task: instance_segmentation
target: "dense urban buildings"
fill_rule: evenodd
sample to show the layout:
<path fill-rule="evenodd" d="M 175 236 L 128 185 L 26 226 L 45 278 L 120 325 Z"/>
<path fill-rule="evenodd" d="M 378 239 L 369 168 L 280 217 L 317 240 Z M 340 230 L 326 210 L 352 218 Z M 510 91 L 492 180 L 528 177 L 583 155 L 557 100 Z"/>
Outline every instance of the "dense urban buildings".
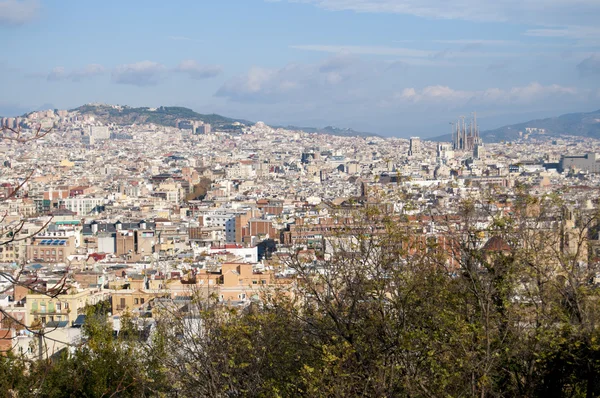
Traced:
<path fill-rule="evenodd" d="M 246 310 L 277 294 L 307 303 L 312 295 L 300 296 L 299 267 L 292 264 L 306 264 L 314 275 L 326 275 L 330 263 L 356 256 L 357 236 L 368 237 L 379 244 L 400 231 L 406 238 L 399 246 L 407 257 L 435 252 L 450 276 L 465 267 L 459 239 L 468 237 L 471 249 L 481 251 L 483 260 L 514 249 L 494 231 L 506 227 L 504 217 L 541 215 L 539 203 L 559 191 L 563 203 L 559 211 L 544 214 L 539 229 L 553 238 L 538 254 L 566 253 L 582 264 L 600 255 L 597 224 L 585 224 L 583 220 L 598 208 L 600 140 L 567 136 L 552 140 L 537 134 L 511 142 L 483 143 L 475 119 L 468 126 L 461 120 L 453 133 L 452 142 L 433 143 L 419 138 L 342 137 L 269 127 L 263 123 L 216 128 L 198 120 L 177 120 L 172 127 L 155 124 L 122 125 L 104 123 L 75 111 L 43 111 L 19 119 L 3 118 L 2 125 L 21 130 L 25 139 L 33 134 L 38 123 L 48 126 L 48 134 L 23 142 L 7 140 L 0 142 L 4 159 L 0 189 L 3 233 L 0 248 L 1 342 L 29 358 L 54 354 L 82 340 L 81 327 L 90 308 L 107 304 L 110 323 L 118 332 L 122 319 L 140 319 L 152 331 L 166 309 L 189 312 L 195 296 L 223 307 Z M 478 233 L 468 234 L 464 203 L 476 203 L 471 226 Z M 42 336 L 59 343 L 43 345 L 43 354 L 33 348 Z M 524 190 L 531 197 L 524 208 L 521 200 Z M 545 261 L 555 272 L 561 262 Z M 578 237 L 587 236 L 583 251 Z"/>

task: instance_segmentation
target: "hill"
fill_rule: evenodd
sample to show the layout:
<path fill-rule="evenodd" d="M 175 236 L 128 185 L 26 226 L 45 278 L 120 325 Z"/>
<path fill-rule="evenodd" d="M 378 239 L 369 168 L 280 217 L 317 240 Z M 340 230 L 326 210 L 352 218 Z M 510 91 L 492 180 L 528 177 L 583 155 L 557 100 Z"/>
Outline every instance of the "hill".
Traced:
<path fill-rule="evenodd" d="M 484 131 L 480 134 L 484 142 L 514 141 L 527 134 L 526 128 L 539 129 L 530 133 L 533 137 L 541 135 L 553 137 L 564 135 L 576 136 L 594 138 L 600 138 L 600 110 L 591 112 L 583 113 L 572 113 L 550 118 L 532 120 L 525 122 L 501 127 L 496 129 Z M 446 134 L 441 136 L 428 139 L 431 141 L 451 141 L 451 134 Z M 543 129 L 543 133 L 538 130 Z"/>
<path fill-rule="evenodd" d="M 327 126 L 323 128 L 306 127 L 288 126 L 278 126 L 275 128 L 279 127 L 291 130 L 298 130 L 303 131 L 309 133 L 326 134 L 330 135 L 346 137 L 380 137 L 380 135 L 372 133 L 367 132 L 363 132 L 357 131 L 351 128 L 340 128 L 331 126 Z"/>
<path fill-rule="evenodd" d="M 183 107 L 165 107 L 153 108 L 143 107 L 135 108 L 126 106 L 118 107 L 107 105 L 86 104 L 70 111 L 76 111 L 83 115 L 93 115 L 98 120 L 104 123 L 112 123 L 120 125 L 141 124 L 150 123 L 167 126 L 175 126 L 177 119 L 200 121 L 211 124 L 216 127 L 226 127 L 231 125 L 236 122 L 244 124 L 252 124 L 252 122 L 241 119 L 234 119 L 215 114 L 200 114 L 190 109 Z"/>
<path fill-rule="evenodd" d="M 87 104 L 71 110 L 76 111 L 83 115 L 90 115 L 95 117 L 99 121 L 106 124 L 111 123 L 119 125 L 142 124 L 150 123 L 167 126 L 175 126 L 177 120 L 196 120 L 211 124 L 214 128 L 231 129 L 238 129 L 240 126 L 234 127 L 233 124 L 237 122 L 246 125 L 251 125 L 255 123 L 247 120 L 230 118 L 216 114 L 200 114 L 188 108 L 182 107 L 168 107 L 162 106 L 158 108 L 141 107 L 137 108 L 126 106 L 115 106 L 103 104 Z M 287 126 L 272 126 L 293 130 L 300 130 L 310 133 L 325 134 L 348 137 L 359 136 L 363 137 L 376 136 L 376 134 L 360 132 L 347 128 L 340 128 L 329 126 L 322 128 Z"/>

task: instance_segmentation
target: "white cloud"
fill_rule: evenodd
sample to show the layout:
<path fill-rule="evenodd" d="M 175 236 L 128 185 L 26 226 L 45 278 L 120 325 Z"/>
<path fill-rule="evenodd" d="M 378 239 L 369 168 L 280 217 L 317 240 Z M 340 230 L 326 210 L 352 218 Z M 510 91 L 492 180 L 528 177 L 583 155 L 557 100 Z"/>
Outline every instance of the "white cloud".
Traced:
<path fill-rule="evenodd" d="M 458 39 L 456 40 L 432 40 L 432 42 L 437 43 L 444 44 L 467 45 L 484 45 L 503 46 L 508 45 L 513 46 L 519 43 L 517 41 L 509 40 L 498 40 L 476 39 Z"/>
<path fill-rule="evenodd" d="M 96 64 L 90 64 L 85 66 L 85 67 L 81 69 L 77 69 L 72 71 L 69 76 L 71 80 L 76 81 L 104 74 L 106 70 L 102 65 Z"/>
<path fill-rule="evenodd" d="M 39 9 L 39 0 L 0 0 L 0 25 L 4 24 L 11 25 L 19 25 L 30 21 L 35 18 Z"/>
<path fill-rule="evenodd" d="M 137 63 L 120 65 L 115 68 L 112 73 L 112 81 L 118 84 L 126 84 L 138 86 L 152 86 L 156 85 L 161 81 L 166 70 L 165 66 L 156 62 L 150 61 L 142 61 Z"/>
<path fill-rule="evenodd" d="M 596 53 L 591 55 L 587 58 L 580 62 L 577 66 L 577 68 L 581 76 L 585 77 L 597 75 L 600 75 L 600 53 Z"/>
<path fill-rule="evenodd" d="M 330 91 L 353 78 L 360 79 L 364 73 L 368 75 L 368 71 L 359 59 L 347 54 L 338 54 L 319 63 L 311 64 L 291 64 L 279 69 L 269 69 L 257 67 L 253 67 L 245 74 L 228 81 L 217 91 L 216 96 L 227 98 L 234 101 L 243 102 L 257 101 L 262 102 L 273 102 L 281 100 L 297 100 L 311 97 L 318 93 Z"/>
<path fill-rule="evenodd" d="M 519 86 L 506 89 L 496 88 L 490 88 L 483 90 L 458 90 L 445 86 L 438 85 L 425 87 L 420 90 L 413 88 L 407 88 L 393 95 L 392 101 L 385 101 L 386 106 L 396 103 L 433 104 L 447 105 L 452 108 L 459 108 L 471 104 L 475 106 L 496 106 L 525 105 L 534 103 L 538 101 L 547 101 L 551 99 L 566 98 L 575 98 L 582 94 L 577 88 L 560 86 L 556 84 L 544 86 L 537 82 L 533 82 L 525 86 Z"/>
<path fill-rule="evenodd" d="M 187 74 L 190 78 L 198 80 L 202 79 L 206 79 L 215 77 L 222 73 L 222 67 L 214 65 L 201 65 L 193 60 L 183 60 L 173 71 Z"/>
<path fill-rule="evenodd" d="M 439 0 L 288 0 L 289 2 L 313 4 L 324 9 L 334 11 L 348 10 L 363 13 L 391 13 L 413 15 L 421 17 L 440 19 L 457 19 L 479 21 L 519 22 L 540 25 L 555 24 L 559 21 L 566 26 L 570 24 L 594 26 L 596 18 L 600 9 L 600 3 L 596 0 L 506 0 L 502 1 L 492 0 L 459 0 L 455 1 Z"/>
<path fill-rule="evenodd" d="M 535 37 L 563 38 L 586 39 L 597 41 L 600 36 L 600 28 L 593 26 L 567 26 L 565 27 L 548 27 L 544 28 L 530 29 L 525 32 L 525 35 Z"/>
<path fill-rule="evenodd" d="M 182 62 L 177 66 L 170 69 L 159 63 L 151 61 L 144 61 L 130 64 L 120 65 L 112 70 L 112 81 L 119 84 L 127 84 L 139 86 L 152 86 L 157 84 L 165 78 L 170 73 L 182 73 L 187 75 L 193 79 L 207 79 L 217 76 L 223 72 L 221 66 L 201 65 L 192 60 L 187 60 Z M 69 81 L 77 82 L 105 74 L 107 70 L 104 66 L 97 64 L 89 64 L 81 68 L 68 71 L 64 66 L 58 66 L 54 68 L 48 73 L 35 73 L 26 75 L 33 78 L 44 78 L 49 81 Z"/>
<path fill-rule="evenodd" d="M 448 49 L 440 51 L 424 50 L 409 48 L 386 46 L 366 46 L 344 45 L 293 45 L 289 48 L 307 51 L 311 51 L 322 52 L 341 55 L 368 55 L 400 57 L 404 63 L 419 66 L 453 66 L 466 64 L 473 60 L 485 58 L 502 58 L 511 57 L 516 54 L 512 52 L 484 51 L 482 48 L 485 41 L 472 41 L 468 40 L 462 41 L 449 41 L 445 44 L 461 44 L 463 48 L 453 51 Z M 445 41 L 439 41 L 441 44 Z"/>
<path fill-rule="evenodd" d="M 105 69 L 102 65 L 96 64 L 90 64 L 80 69 L 76 69 L 68 73 L 65 68 L 61 66 L 53 68 L 50 73 L 45 76 L 48 81 L 53 81 L 70 80 L 75 82 L 101 75 L 105 73 Z"/>
<path fill-rule="evenodd" d="M 368 108 L 377 103 L 384 108 L 400 106 L 434 106 L 443 109 L 458 109 L 464 107 L 472 107 L 476 109 L 497 107 L 508 108 L 532 104 L 559 103 L 559 100 L 572 101 L 584 101 L 586 94 L 585 90 L 555 84 L 545 85 L 535 82 L 520 86 L 473 89 L 461 89 L 446 85 L 426 85 L 421 88 L 406 86 L 399 90 L 394 87 L 411 80 L 403 79 L 402 75 L 411 75 L 416 72 L 416 68 L 408 66 L 402 61 L 399 66 L 386 62 L 364 61 L 350 53 L 341 53 L 314 64 L 290 64 L 280 69 L 252 68 L 245 74 L 228 81 L 214 95 L 238 102 L 271 103 L 320 103 L 328 101 L 332 103 L 361 103 Z M 406 72 L 399 73 L 398 67 Z"/>
<path fill-rule="evenodd" d="M 260 68 L 261 67 L 252 67 L 245 75 L 239 76 L 227 82 L 214 94 L 218 97 L 223 97 L 242 102 L 250 100 L 263 100 L 268 102 L 280 95 L 298 88 L 300 82 L 286 79 L 288 73 L 285 68 L 280 70 Z M 287 67 L 289 69 L 294 67 Z"/>
<path fill-rule="evenodd" d="M 432 56 L 436 53 L 433 51 L 421 50 L 405 48 L 382 46 L 364 46 L 342 45 L 293 45 L 289 48 L 304 50 L 322 52 L 339 54 L 340 53 L 360 55 L 383 55 L 409 57 L 422 58 Z"/>
<path fill-rule="evenodd" d="M 52 69 L 50 73 L 47 76 L 47 80 L 50 81 L 56 81 L 65 79 L 67 75 L 65 68 L 61 66 Z"/>

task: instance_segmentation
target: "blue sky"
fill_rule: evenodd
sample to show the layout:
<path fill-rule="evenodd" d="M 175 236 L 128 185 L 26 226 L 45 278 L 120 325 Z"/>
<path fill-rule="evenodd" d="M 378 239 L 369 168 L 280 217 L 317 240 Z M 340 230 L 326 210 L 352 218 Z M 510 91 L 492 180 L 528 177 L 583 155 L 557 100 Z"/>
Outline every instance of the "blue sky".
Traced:
<path fill-rule="evenodd" d="M 596 0 L 301 0 L 204 0 L 188 1 L 120 0 L 0 0 L 0 115 L 13 115 L 40 108 L 72 108 L 91 101 L 138 106 L 181 105 L 204 113 L 212 112 L 274 124 L 310 126 L 332 125 L 397 136 L 445 134 L 450 121 L 476 110 L 483 128 L 575 111 L 590 111 L 600 108 L 600 1 Z"/>

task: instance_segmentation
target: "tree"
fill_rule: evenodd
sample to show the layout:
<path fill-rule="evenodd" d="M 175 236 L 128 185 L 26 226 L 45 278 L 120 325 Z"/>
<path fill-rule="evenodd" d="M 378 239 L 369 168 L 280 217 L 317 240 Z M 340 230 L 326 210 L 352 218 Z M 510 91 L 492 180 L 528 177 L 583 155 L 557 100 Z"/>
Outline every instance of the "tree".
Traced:
<path fill-rule="evenodd" d="M 180 389 L 186 395 L 241 396 L 459 396 L 488 397 L 521 396 L 598 396 L 597 290 L 593 281 L 598 265 L 587 257 L 588 232 L 599 223 L 597 213 L 573 214 L 565 202 L 552 195 L 535 198 L 525 193 L 518 193 L 508 212 L 498 209 L 495 200 L 466 198 L 455 215 L 425 214 L 415 217 L 396 217 L 383 211 L 384 207 L 370 206 L 350 219 L 356 220 L 326 237 L 324 261 L 314 262 L 297 255 L 287 264 L 296 272 L 296 288 L 293 295 L 267 294 L 261 304 L 242 311 L 220 307 L 198 297 L 198 329 L 176 327 L 175 335 L 168 335 L 173 320 L 190 319 L 175 313 L 162 325 L 170 341 L 177 341 L 168 360 L 172 380 L 181 380 Z"/>
<path fill-rule="evenodd" d="M 8 282 L 8 287 L 0 290 L 0 294 L 4 294 L 18 286 L 23 287 L 30 291 L 47 295 L 54 298 L 66 288 L 66 274 L 54 286 L 46 287 L 41 287 L 36 275 L 25 275 L 30 272 L 24 268 L 26 264 L 22 263 L 16 269 L 9 271 L 0 271 L 0 279 Z M 26 222 L 24 219 L 12 226 L 6 225 L 8 211 L 0 216 L 0 249 L 15 242 L 27 240 L 43 231 L 48 226 L 52 219 L 51 217 L 40 227 L 32 232 L 23 233 Z M 0 128 L 0 140 L 14 143 L 18 145 L 26 145 L 32 142 L 43 138 L 50 133 L 52 129 L 42 129 L 41 126 L 31 131 L 24 131 L 19 127 L 15 128 L 3 125 Z M 0 307 L 0 321 L 3 327 L 23 329 L 28 329 L 35 334 L 43 333 L 42 331 L 30 328 L 10 312 Z M 32 170 L 22 177 L 18 184 L 7 197 L 1 199 L 5 201 L 14 198 L 19 194 L 34 174 L 34 170 Z M 3 336 L 4 339 L 13 337 Z"/>

